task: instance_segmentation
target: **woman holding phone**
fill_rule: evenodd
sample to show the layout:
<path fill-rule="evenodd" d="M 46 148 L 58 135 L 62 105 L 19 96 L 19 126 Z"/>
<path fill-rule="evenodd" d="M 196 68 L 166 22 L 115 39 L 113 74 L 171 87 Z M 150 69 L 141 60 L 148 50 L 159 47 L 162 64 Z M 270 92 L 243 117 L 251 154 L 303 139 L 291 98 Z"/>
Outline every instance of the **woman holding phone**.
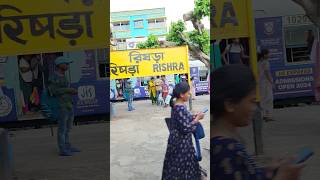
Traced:
<path fill-rule="evenodd" d="M 171 108 L 171 117 L 169 129 L 171 134 L 169 135 L 167 149 L 164 161 L 162 176 L 162 180 L 172 180 L 176 179 L 183 180 L 202 180 L 201 170 L 200 166 L 195 156 L 195 150 L 193 145 L 192 138 L 193 132 L 195 132 L 197 123 L 204 118 L 204 113 L 200 112 L 194 115 L 193 115 L 188 111 L 185 103 L 188 102 L 190 94 L 190 87 L 187 82 L 181 82 L 175 86 L 170 104 Z"/>
<path fill-rule="evenodd" d="M 211 169 L 211 175 L 213 179 L 230 180 L 236 180 L 240 179 L 251 180 L 295 180 L 299 179 L 301 171 L 305 164 L 294 164 L 292 159 L 290 158 L 275 162 L 274 165 L 263 168 L 258 168 L 255 161 L 246 150 L 245 146 L 237 132 L 237 128 L 248 126 L 256 109 L 256 95 L 255 91 L 256 85 L 255 79 L 253 74 L 249 68 L 243 65 L 229 65 L 218 69 L 212 73 L 213 92 L 211 99 L 211 104 L 213 117 L 211 119 L 211 142 L 210 146 L 211 153 L 210 157 Z"/>

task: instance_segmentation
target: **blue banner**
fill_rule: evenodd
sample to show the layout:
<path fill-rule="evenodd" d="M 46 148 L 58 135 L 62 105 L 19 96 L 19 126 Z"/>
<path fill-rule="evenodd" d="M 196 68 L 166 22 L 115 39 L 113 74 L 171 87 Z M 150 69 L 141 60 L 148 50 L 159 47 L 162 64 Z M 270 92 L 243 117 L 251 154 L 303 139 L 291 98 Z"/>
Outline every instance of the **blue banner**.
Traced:
<path fill-rule="evenodd" d="M 147 92 L 147 87 L 141 86 L 135 86 L 134 91 L 134 98 L 141 98 L 148 97 L 149 95 L 148 90 Z"/>
<path fill-rule="evenodd" d="M 273 70 L 272 73 L 273 76 L 275 89 L 274 90 L 274 95 L 275 99 L 283 99 L 288 98 L 301 97 L 314 96 L 314 91 L 313 87 L 314 77 L 313 73 L 314 69 L 312 64 L 310 65 L 303 65 L 291 66 L 281 67 Z"/>
<path fill-rule="evenodd" d="M 81 68 L 81 81 L 88 81 L 93 80 L 91 81 L 96 81 L 97 77 L 96 68 L 96 64 L 95 51 L 93 50 L 85 50 L 84 53 L 85 57 L 84 61 L 85 61 L 83 65 L 79 68 Z"/>
<path fill-rule="evenodd" d="M 200 81 L 196 83 L 196 93 L 208 93 L 209 91 L 209 85 L 207 81 Z"/>
<path fill-rule="evenodd" d="M 109 106 L 110 108 L 109 99 L 109 92 L 107 91 L 109 88 L 109 83 L 106 81 L 93 81 L 91 82 L 77 83 L 72 85 L 72 87 L 78 89 L 78 95 L 74 97 L 74 105 L 75 115 L 78 116 L 84 115 L 103 114 L 109 112 Z"/>
<path fill-rule="evenodd" d="M 303 64 L 299 65 L 286 63 L 286 59 L 285 51 L 286 53 L 283 31 L 283 26 L 282 17 L 274 17 L 270 18 L 266 18 L 256 19 L 257 46 L 261 49 L 268 49 L 270 52 L 270 67 L 274 82 L 274 99 L 281 99 L 299 97 L 312 96 L 314 95 L 313 84 L 314 76 L 313 78 L 314 71 L 313 64 Z"/>
<path fill-rule="evenodd" d="M 284 45 L 283 28 L 282 17 L 273 17 L 271 18 L 266 18 L 256 19 L 255 24 L 256 22 L 256 30 L 257 46 L 261 49 L 268 49 L 270 53 L 270 63 L 275 66 L 276 65 L 284 65 L 284 58 L 285 56 L 284 51 L 285 53 Z"/>
<path fill-rule="evenodd" d="M 190 77 L 194 77 L 194 80 L 196 83 L 199 82 L 199 68 L 197 67 L 190 67 Z"/>
<path fill-rule="evenodd" d="M 0 87 L 0 122 L 14 121 L 17 120 L 17 114 L 15 100 L 14 90 L 12 89 L 8 89 L 5 87 Z"/>

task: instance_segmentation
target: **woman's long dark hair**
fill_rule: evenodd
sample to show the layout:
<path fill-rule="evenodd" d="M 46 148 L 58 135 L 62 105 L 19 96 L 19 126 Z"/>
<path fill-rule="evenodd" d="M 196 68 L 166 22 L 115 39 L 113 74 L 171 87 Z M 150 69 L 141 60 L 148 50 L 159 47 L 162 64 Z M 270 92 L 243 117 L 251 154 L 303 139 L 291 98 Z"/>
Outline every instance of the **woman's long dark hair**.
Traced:
<path fill-rule="evenodd" d="M 178 83 L 175 87 L 173 91 L 173 93 L 170 101 L 170 105 L 173 109 L 175 103 L 175 99 L 179 99 L 182 93 L 183 94 L 184 94 L 188 92 L 189 90 L 190 92 L 190 87 L 188 83 L 183 81 L 179 83 Z"/>
<path fill-rule="evenodd" d="M 234 103 L 237 103 L 247 96 L 254 90 L 256 86 L 256 82 L 253 74 L 250 68 L 244 65 L 228 65 L 217 69 L 217 70 L 213 71 L 211 81 L 212 85 L 211 104 L 211 111 L 214 119 L 221 117 L 225 112 L 225 102 L 230 101 Z"/>

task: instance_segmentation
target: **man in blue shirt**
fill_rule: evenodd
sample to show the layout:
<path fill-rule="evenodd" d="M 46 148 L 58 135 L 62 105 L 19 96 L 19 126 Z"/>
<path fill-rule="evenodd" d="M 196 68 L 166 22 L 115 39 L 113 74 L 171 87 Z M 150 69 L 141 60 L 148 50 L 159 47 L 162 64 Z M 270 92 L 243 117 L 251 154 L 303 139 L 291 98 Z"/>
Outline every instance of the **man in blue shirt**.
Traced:
<path fill-rule="evenodd" d="M 51 93 L 54 96 L 58 99 L 59 105 L 59 113 L 57 121 L 58 121 L 58 143 L 59 151 L 61 156 L 71 156 L 75 152 L 81 152 L 76 148 L 72 147 L 69 138 L 69 133 L 73 124 L 74 118 L 73 106 L 72 97 L 73 95 L 77 95 L 78 93 L 76 89 L 70 87 L 70 83 L 67 77 L 66 78 L 66 73 L 69 68 L 69 64 L 73 62 L 69 59 L 64 57 L 58 57 L 55 61 L 56 70 L 54 74 L 49 78 L 49 82 L 48 89 Z"/>
<path fill-rule="evenodd" d="M 135 109 L 132 104 L 133 104 L 134 93 L 134 89 L 132 85 L 132 80 L 128 79 L 130 80 L 127 80 L 126 90 L 128 101 L 128 111 L 131 111 L 135 110 Z"/>

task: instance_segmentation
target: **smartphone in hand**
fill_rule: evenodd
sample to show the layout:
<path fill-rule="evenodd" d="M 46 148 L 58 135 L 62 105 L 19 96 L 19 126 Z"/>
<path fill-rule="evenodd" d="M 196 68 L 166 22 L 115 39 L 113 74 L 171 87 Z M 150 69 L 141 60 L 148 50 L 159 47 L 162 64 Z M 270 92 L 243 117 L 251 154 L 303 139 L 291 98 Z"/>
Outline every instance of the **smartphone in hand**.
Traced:
<path fill-rule="evenodd" d="M 306 161 L 314 155 L 314 152 L 309 148 L 305 148 L 307 147 L 303 148 L 298 151 L 298 155 L 296 159 L 295 161 L 294 159 L 294 163 L 296 164 L 300 164 Z"/>
<path fill-rule="evenodd" d="M 202 113 L 204 113 L 208 112 L 208 108 L 206 108 L 202 110 Z"/>

